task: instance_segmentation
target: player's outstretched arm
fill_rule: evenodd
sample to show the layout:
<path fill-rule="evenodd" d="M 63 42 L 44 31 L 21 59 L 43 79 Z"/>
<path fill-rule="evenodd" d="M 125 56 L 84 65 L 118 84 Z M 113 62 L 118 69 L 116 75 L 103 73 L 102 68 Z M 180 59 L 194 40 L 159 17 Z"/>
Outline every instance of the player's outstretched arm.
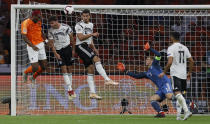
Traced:
<path fill-rule="evenodd" d="M 159 52 L 152 48 L 149 49 L 149 50 L 154 53 L 157 57 L 160 57 L 161 55 Z"/>
<path fill-rule="evenodd" d="M 149 42 L 147 42 L 144 47 L 145 52 L 146 51 L 149 50 L 155 54 L 156 56 L 160 57 L 161 55 L 161 54 L 150 46 Z"/>
<path fill-rule="evenodd" d="M 130 72 L 125 69 L 125 65 L 123 63 L 119 62 L 118 61 L 117 69 L 118 69 L 123 72 L 127 75 L 128 75 L 136 79 L 145 78 L 147 78 L 146 73 L 144 72 L 137 73 L 137 74 L 133 72 Z"/>
<path fill-rule="evenodd" d="M 131 77 L 135 78 L 136 79 L 147 78 L 146 73 L 144 72 L 136 73 L 132 72 L 128 72 L 128 70 L 126 74 L 130 76 Z"/>

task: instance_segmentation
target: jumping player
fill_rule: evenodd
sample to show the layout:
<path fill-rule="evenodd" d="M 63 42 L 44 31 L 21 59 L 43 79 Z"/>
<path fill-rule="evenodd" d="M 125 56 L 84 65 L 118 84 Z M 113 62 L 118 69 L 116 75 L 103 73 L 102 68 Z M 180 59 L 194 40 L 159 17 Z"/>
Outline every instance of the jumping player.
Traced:
<path fill-rule="evenodd" d="M 76 97 L 76 95 L 73 90 L 72 87 L 72 54 L 74 57 L 74 53 L 75 49 L 74 47 L 75 41 L 73 35 L 73 31 L 68 24 L 59 23 L 57 17 L 55 16 L 51 16 L 50 18 L 49 16 L 48 22 L 49 22 L 51 27 L 48 31 L 48 37 L 51 48 L 55 56 L 58 61 L 58 63 L 61 68 L 63 75 L 64 81 L 68 88 L 69 99 L 71 100 Z M 73 52 L 70 44 L 71 41 L 73 44 Z"/>
<path fill-rule="evenodd" d="M 46 57 L 45 46 L 44 42 L 48 42 L 48 41 L 45 37 L 42 31 L 41 12 L 38 10 L 34 10 L 31 17 L 23 21 L 21 25 L 21 33 L 24 41 L 26 42 L 27 46 L 28 56 L 31 64 L 23 73 L 23 81 L 26 82 L 27 82 L 28 76 L 29 73 L 33 73 L 33 76 L 29 79 L 33 82 L 31 83 L 35 83 L 35 80 L 39 74 L 41 74 L 43 70 L 45 70 L 47 63 Z"/>
<path fill-rule="evenodd" d="M 101 76 L 105 79 L 105 84 L 108 85 L 118 85 L 118 83 L 111 80 L 107 75 L 102 65 L 99 57 L 98 56 L 98 51 L 95 47 L 94 43 L 93 42 L 93 37 L 98 37 L 99 35 L 99 33 L 97 32 L 93 33 L 93 23 L 90 22 L 90 10 L 86 9 L 82 11 L 82 17 L 81 15 L 82 20 L 76 24 L 75 28 L 76 32 L 76 52 L 81 59 L 83 60 L 85 67 L 87 71 L 87 81 L 89 85 L 90 89 L 90 96 L 88 96 L 92 99 L 97 99 L 99 100 L 103 98 L 101 97 L 96 94 L 94 81 L 93 76 L 94 78 L 94 68 L 96 68 L 96 69 Z"/>

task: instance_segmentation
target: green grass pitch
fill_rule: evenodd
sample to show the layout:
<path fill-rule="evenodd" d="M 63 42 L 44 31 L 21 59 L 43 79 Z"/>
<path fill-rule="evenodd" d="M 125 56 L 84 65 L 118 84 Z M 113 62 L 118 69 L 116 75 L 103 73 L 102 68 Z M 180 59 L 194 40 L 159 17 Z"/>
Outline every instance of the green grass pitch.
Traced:
<path fill-rule="evenodd" d="M 153 118 L 153 116 L 135 115 L 44 115 L 40 116 L 18 116 L 14 117 L 8 116 L 0 116 L 0 124 L 210 124 L 210 115 L 206 116 L 207 115 L 201 115 L 197 116 L 195 115 L 185 121 L 177 121 L 175 117 L 176 116 L 168 116 L 165 118 Z"/>

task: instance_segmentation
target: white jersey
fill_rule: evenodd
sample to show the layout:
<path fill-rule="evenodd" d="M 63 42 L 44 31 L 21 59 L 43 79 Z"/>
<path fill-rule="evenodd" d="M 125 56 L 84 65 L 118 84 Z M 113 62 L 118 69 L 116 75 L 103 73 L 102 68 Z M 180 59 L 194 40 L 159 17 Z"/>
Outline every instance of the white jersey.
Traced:
<path fill-rule="evenodd" d="M 73 34 L 73 32 L 69 25 L 65 24 L 63 24 L 61 23 L 59 28 L 57 29 L 50 28 L 48 31 L 48 39 L 53 40 L 54 40 L 54 45 L 56 50 L 60 50 L 60 49 L 64 48 L 70 44 L 70 38 L 69 36 L 72 32 Z"/>
<path fill-rule="evenodd" d="M 85 35 L 90 34 L 94 33 L 93 32 L 93 23 L 89 22 L 90 23 L 84 23 L 84 21 L 81 21 L 77 23 L 75 27 L 76 33 L 81 33 Z M 81 42 L 77 36 L 76 39 L 76 45 L 82 44 L 82 43 L 86 42 L 87 44 L 91 44 L 92 40 L 93 40 L 92 36 L 87 39 L 82 41 Z"/>
<path fill-rule="evenodd" d="M 175 76 L 181 79 L 187 79 L 187 58 L 191 58 L 191 55 L 187 47 L 183 45 L 180 43 L 174 43 L 168 48 L 167 52 L 167 56 L 169 57 L 173 57 L 173 61 L 171 66 L 170 69 L 170 74 L 171 76 Z"/>

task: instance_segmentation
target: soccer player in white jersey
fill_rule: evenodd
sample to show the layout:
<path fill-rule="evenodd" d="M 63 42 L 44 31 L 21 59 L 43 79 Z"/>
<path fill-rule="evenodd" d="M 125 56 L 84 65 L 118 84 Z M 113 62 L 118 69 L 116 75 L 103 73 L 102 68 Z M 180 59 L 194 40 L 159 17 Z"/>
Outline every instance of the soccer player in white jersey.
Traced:
<path fill-rule="evenodd" d="M 74 44 L 75 44 L 75 42 L 73 36 L 73 31 L 68 24 L 59 23 L 57 17 L 55 16 L 51 16 L 48 21 L 49 21 L 51 27 L 48 31 L 48 38 L 51 44 L 51 48 L 54 54 L 58 61 L 58 63 L 61 68 L 63 75 L 64 81 L 68 87 L 68 89 L 69 99 L 71 100 L 76 97 L 76 95 L 73 90 L 72 87 L 72 56 L 74 56 L 75 46 L 76 45 L 73 45 L 73 52 L 69 42 L 71 42 Z"/>
<path fill-rule="evenodd" d="M 103 98 L 101 97 L 96 94 L 94 80 L 93 78 L 94 74 L 94 68 L 96 67 L 96 69 L 101 76 L 105 79 L 105 84 L 108 85 L 118 85 L 118 83 L 111 80 L 107 75 L 100 61 L 100 59 L 98 56 L 98 51 L 95 47 L 94 43 L 93 42 L 93 36 L 98 38 L 99 34 L 98 32 L 93 33 L 93 23 L 89 22 L 90 16 L 90 10 L 86 9 L 84 10 L 83 10 L 81 18 L 82 18 L 82 20 L 76 24 L 75 28 L 76 32 L 76 51 L 78 55 L 83 61 L 87 71 L 87 80 L 90 90 L 90 96 L 88 96 L 92 99 L 96 99 L 99 100 Z M 94 66 L 95 64 L 95 67 Z"/>
<path fill-rule="evenodd" d="M 178 32 L 171 32 L 170 34 L 170 38 L 173 43 L 168 49 L 167 52 L 168 62 L 164 69 L 164 71 L 158 76 L 162 77 L 166 74 L 170 67 L 170 74 L 172 82 L 172 86 L 174 90 L 174 94 L 176 99 L 177 99 L 177 120 L 182 120 L 181 118 L 181 111 L 183 107 L 184 113 L 184 118 L 183 120 L 188 120 L 186 119 L 192 116 L 192 114 L 189 110 L 186 104 L 186 101 L 182 94 L 185 90 L 186 92 L 186 83 L 187 77 L 190 77 L 192 70 L 194 62 L 189 51 L 187 47 L 180 43 L 179 42 L 179 38 L 180 36 Z M 187 59 L 189 62 L 189 70 L 187 74 L 187 71 Z"/>

